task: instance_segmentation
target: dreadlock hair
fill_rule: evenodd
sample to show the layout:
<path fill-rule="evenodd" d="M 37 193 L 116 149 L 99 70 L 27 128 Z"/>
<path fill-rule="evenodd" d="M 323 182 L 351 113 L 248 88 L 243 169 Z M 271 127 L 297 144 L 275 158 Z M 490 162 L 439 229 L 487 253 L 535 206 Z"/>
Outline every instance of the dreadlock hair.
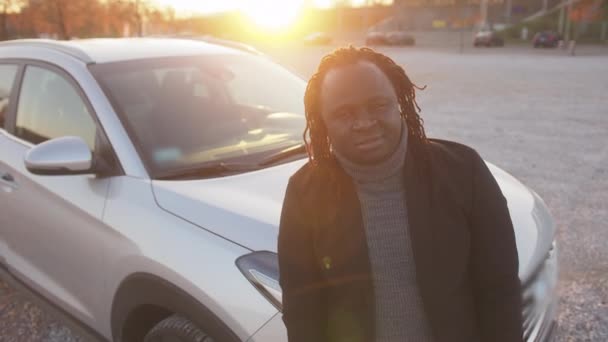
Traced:
<path fill-rule="evenodd" d="M 426 86 L 421 88 L 412 83 L 402 67 L 398 65 L 390 58 L 369 48 L 363 47 L 359 48 L 352 46 L 339 48 L 322 58 L 317 70 L 308 83 L 304 97 L 306 125 L 303 135 L 311 164 L 318 165 L 331 159 L 330 143 L 326 127 L 320 114 L 320 99 L 322 83 L 327 72 L 335 68 L 352 64 L 362 61 L 371 62 L 383 71 L 393 85 L 398 98 L 401 116 L 405 120 L 410 138 L 419 146 L 426 146 L 427 140 L 423 126 L 423 119 L 418 115 L 421 110 L 416 101 L 416 89 L 423 90 Z"/>

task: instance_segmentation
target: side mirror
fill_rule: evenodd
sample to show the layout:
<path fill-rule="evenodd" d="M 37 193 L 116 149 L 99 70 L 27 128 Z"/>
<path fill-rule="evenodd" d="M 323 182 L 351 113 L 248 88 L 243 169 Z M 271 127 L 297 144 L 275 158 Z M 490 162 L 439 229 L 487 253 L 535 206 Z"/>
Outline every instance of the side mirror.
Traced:
<path fill-rule="evenodd" d="M 43 175 L 67 175 L 88 174 L 92 173 L 93 159 L 92 154 L 88 146 L 83 139 L 76 137 L 61 137 L 44 142 L 30 149 L 25 156 L 25 165 L 28 171 L 34 174 Z"/>

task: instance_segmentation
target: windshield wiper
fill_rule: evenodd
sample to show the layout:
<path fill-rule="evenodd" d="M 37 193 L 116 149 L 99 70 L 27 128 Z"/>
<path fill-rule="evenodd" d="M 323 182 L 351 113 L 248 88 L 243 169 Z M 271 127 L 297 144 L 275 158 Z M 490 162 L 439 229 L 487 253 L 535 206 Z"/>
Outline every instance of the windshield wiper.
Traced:
<path fill-rule="evenodd" d="M 277 163 L 286 159 L 299 156 L 307 153 L 307 149 L 305 144 L 301 144 L 297 145 L 294 145 L 272 154 L 263 159 L 258 165 L 263 167 Z"/>
<path fill-rule="evenodd" d="M 206 163 L 193 167 L 175 170 L 157 176 L 156 179 L 163 180 L 183 180 L 225 176 L 259 169 L 259 166 L 250 164 L 229 163 L 223 162 L 214 162 L 210 163 Z"/>
<path fill-rule="evenodd" d="M 306 144 L 299 144 L 281 150 L 271 154 L 258 163 L 252 164 L 223 162 L 219 161 L 215 162 L 209 162 L 191 167 L 169 171 L 156 176 L 155 179 L 162 180 L 186 180 L 225 176 L 230 175 L 257 170 L 290 158 L 298 157 L 307 153 Z"/>

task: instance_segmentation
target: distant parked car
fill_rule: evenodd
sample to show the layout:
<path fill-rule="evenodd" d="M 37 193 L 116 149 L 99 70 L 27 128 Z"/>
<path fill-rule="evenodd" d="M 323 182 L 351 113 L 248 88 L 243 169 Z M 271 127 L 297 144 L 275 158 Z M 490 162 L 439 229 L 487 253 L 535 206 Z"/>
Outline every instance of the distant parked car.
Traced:
<path fill-rule="evenodd" d="M 410 46 L 415 44 L 415 38 L 411 35 L 405 32 L 401 31 L 391 31 L 393 32 L 389 32 L 385 35 L 387 36 L 387 41 L 388 41 L 390 45 L 406 45 Z"/>
<path fill-rule="evenodd" d="M 545 47 L 549 47 L 553 48 L 558 46 L 559 42 L 562 38 L 560 34 L 556 32 L 552 31 L 543 31 L 535 34 L 532 41 L 534 48 Z"/>
<path fill-rule="evenodd" d="M 369 45 L 410 45 L 410 46 L 415 44 L 415 38 L 406 32 L 400 31 L 380 32 L 382 31 L 369 31 L 366 37 L 366 44 Z"/>
<path fill-rule="evenodd" d="M 329 44 L 332 42 L 332 38 L 327 33 L 323 32 L 315 32 L 304 37 L 304 43 L 308 45 L 324 45 Z"/>
<path fill-rule="evenodd" d="M 388 45 L 387 37 L 386 37 L 385 33 L 377 31 L 371 31 L 367 33 L 366 38 L 366 45 Z"/>
<path fill-rule="evenodd" d="M 473 43 L 475 47 L 484 46 L 489 47 L 493 46 L 497 46 L 501 47 L 504 46 L 504 40 L 496 31 L 490 30 L 481 30 L 475 34 L 474 41 Z"/>

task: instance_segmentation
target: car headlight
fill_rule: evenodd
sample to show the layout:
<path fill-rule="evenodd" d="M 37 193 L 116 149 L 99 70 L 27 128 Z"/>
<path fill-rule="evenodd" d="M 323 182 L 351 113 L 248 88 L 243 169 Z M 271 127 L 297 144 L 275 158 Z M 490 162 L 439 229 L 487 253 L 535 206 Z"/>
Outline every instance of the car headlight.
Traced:
<path fill-rule="evenodd" d="M 555 224 L 552 216 L 548 208 L 542 199 L 537 193 L 530 189 L 529 189 L 534 199 L 534 206 L 531 215 L 534 222 L 534 227 L 530 227 L 530 229 L 536 229 L 538 233 L 536 243 L 533 254 L 526 270 L 522 275 L 522 279 L 529 281 L 534 275 L 545 263 L 548 257 L 547 253 L 555 247 L 551 245 L 554 243 L 555 231 Z"/>
<path fill-rule="evenodd" d="M 236 265 L 245 276 L 278 310 L 282 310 L 282 291 L 279 282 L 279 271 L 277 254 L 269 251 L 258 251 L 239 257 L 236 261 Z"/>

